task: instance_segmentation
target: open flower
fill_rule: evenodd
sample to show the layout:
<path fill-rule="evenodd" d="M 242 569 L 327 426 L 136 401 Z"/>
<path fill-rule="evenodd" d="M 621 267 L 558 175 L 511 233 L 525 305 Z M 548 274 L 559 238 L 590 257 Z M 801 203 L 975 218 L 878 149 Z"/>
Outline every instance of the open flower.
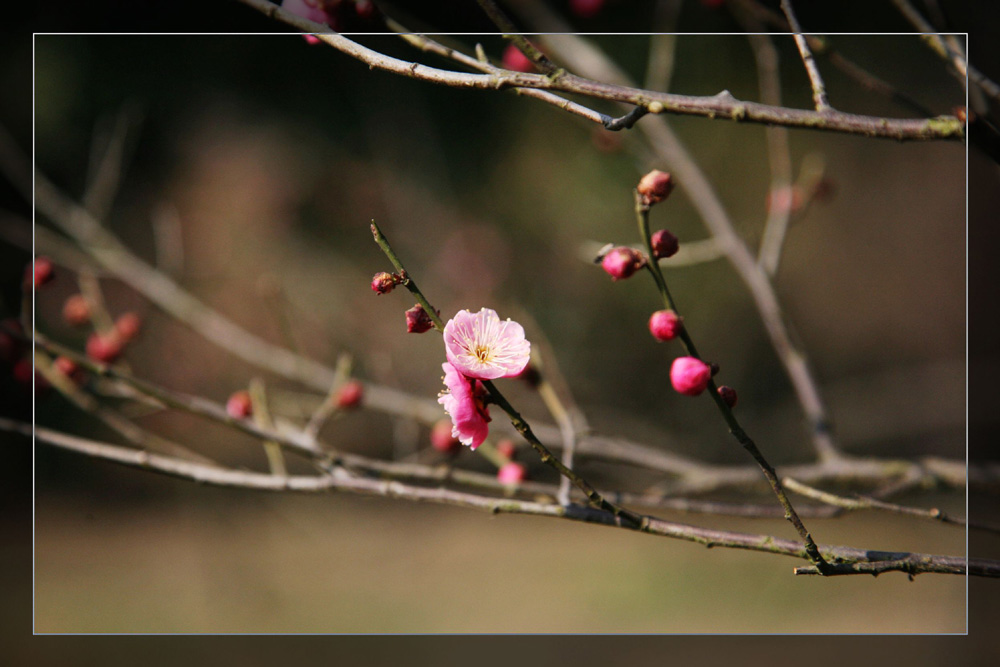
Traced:
<path fill-rule="evenodd" d="M 486 393 L 482 383 L 477 380 L 467 377 L 461 373 L 451 364 L 446 362 L 441 365 L 445 373 L 444 382 L 448 390 L 440 395 L 438 400 L 452 419 L 452 435 L 462 443 L 474 450 L 484 441 L 488 433 L 488 423 L 491 419 L 488 410 L 483 401 Z"/>
<path fill-rule="evenodd" d="M 530 343 L 526 340 L 523 327 L 509 319 L 502 321 L 493 309 L 483 308 L 476 315 L 466 310 L 459 311 L 445 326 L 443 331 L 447 358 L 457 371 L 469 377 L 483 380 L 517 376 L 524 370 L 530 360 Z"/>

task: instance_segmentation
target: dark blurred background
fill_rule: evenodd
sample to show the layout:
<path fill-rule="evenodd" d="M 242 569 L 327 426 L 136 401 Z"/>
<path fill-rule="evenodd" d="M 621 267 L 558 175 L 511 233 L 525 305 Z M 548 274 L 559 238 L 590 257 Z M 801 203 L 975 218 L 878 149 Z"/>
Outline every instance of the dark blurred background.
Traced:
<path fill-rule="evenodd" d="M 551 340 L 561 367 L 595 428 L 718 462 L 744 463 L 706 405 L 677 396 L 663 384 L 672 350 L 650 343 L 644 325 L 656 293 L 643 282 L 613 284 L 578 255 L 588 241 L 634 242 L 629 190 L 649 166 L 584 123 L 532 101 L 504 95 L 449 90 L 384 74 L 294 36 L 60 36 L 35 38 L 35 132 L 38 166 L 67 191 L 79 195 L 95 137 L 125 108 L 141 120 L 110 226 L 141 256 L 154 256 L 150 217 L 168 205 L 180 222 L 184 243 L 183 285 L 243 325 L 274 342 L 284 342 L 277 317 L 289 314 L 298 346 L 331 365 L 338 351 L 352 351 L 360 376 L 428 397 L 438 392 L 440 343 L 401 334 L 402 296 L 371 298 L 366 279 L 387 266 L 366 230 L 374 216 L 444 314 L 488 304 Z M 532 520 L 344 497 L 279 497 L 195 487 L 39 449 L 36 484 L 36 630 L 156 632 L 962 632 L 965 627 L 965 583 L 956 576 L 803 583 L 781 560 Z M 791 229 L 777 287 L 817 370 L 842 442 L 851 454 L 964 456 L 964 354 L 967 331 L 976 364 L 995 368 L 991 342 L 965 326 L 964 153 L 959 145 L 893 143 L 800 132 L 791 134 L 793 156 L 822 155 L 837 194 Z M 717 359 L 741 394 L 740 416 L 777 464 L 809 459 L 799 411 L 744 289 L 724 260 L 670 271 L 668 278 L 701 349 Z M 146 335 L 128 358 L 137 375 L 221 400 L 255 372 L 157 313 L 124 285 L 110 282 L 106 293 L 115 310 L 139 309 L 148 320 Z M 745 239 L 759 240 L 768 181 L 762 128 L 679 118 L 673 124 L 709 175 Z M 836 45 L 940 114 L 963 101 L 962 90 L 915 37 L 844 37 Z M 744 37 L 680 37 L 672 92 L 756 97 L 756 78 Z M 965 547 L 962 532 L 878 514 L 811 525 L 823 542 L 956 553 Z M 91 30 L 88 20 L 134 31 L 177 31 L 194 11 L 189 2 L 122 11 L 118 2 L 56 12 L 54 30 Z M 237 465 L 262 466 L 255 446 L 189 419 L 154 417 L 143 423 Z M 338 447 L 382 457 L 392 454 L 392 429 L 380 415 L 356 414 L 326 432 Z M 237 4 L 198 5 L 198 31 L 270 31 L 275 27 Z M 843 110 L 890 115 L 905 113 L 825 70 L 832 101 Z M 680 194 L 654 212 L 654 225 L 671 227 L 685 242 L 705 237 L 694 210 Z M 778 38 L 787 105 L 809 106 L 809 88 L 791 39 Z M 62 298 L 74 290 L 68 275 L 38 300 L 41 328 L 68 343 L 81 345 L 57 320 Z M 628 72 L 642 78 L 648 38 L 596 38 Z M 55 397 L 38 405 L 38 422 L 109 438 Z M 681 15 L 681 30 L 738 30 L 725 14 L 691 2 Z M 992 209 L 992 188 L 976 186 L 997 173 L 974 152 L 969 212 Z M 626 30 L 649 14 L 649 3 L 612 3 L 601 29 Z M 32 54 L 30 42 L 11 40 L 3 81 L 30 95 L 21 59 Z M 783 523 L 681 516 L 681 520 L 782 535 Z M 5 95 L 5 123 L 29 146 L 32 116 Z M 814 17 L 802 9 L 806 29 L 845 30 L 856 12 Z M 921 494 L 908 500 L 964 513 L 961 494 Z M 993 283 L 975 280 L 982 244 L 972 219 L 971 299 Z M 890 8 L 871 12 L 869 30 L 907 30 Z M 5 248 L 4 270 L 15 285 L 26 257 Z M 445 31 L 463 15 L 457 11 L 419 18 Z M 386 37 L 364 42 L 402 57 L 417 57 Z M 528 416 L 544 416 L 544 408 L 514 389 Z M 996 556 L 996 542 L 973 542 L 973 555 Z M 595 468 L 586 473 L 627 484 L 629 477 Z M 535 561 L 558 564 L 556 575 L 535 575 Z M 489 36 L 477 38 L 494 57 L 503 43 Z M 466 452 L 462 464 L 489 470 Z M 970 11 L 956 5 L 958 27 Z"/>

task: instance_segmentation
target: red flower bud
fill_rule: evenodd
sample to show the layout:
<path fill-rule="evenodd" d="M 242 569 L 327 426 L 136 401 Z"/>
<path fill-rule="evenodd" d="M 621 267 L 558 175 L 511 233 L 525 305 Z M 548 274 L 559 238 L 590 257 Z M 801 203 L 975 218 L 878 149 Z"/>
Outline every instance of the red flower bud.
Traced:
<path fill-rule="evenodd" d="M 732 388 L 726 385 L 719 386 L 717 390 L 719 395 L 727 405 L 728 407 L 733 408 L 736 404 L 738 399 L 736 391 Z"/>
<path fill-rule="evenodd" d="M 114 325 L 116 332 L 123 343 L 127 343 L 134 339 L 139 333 L 141 326 L 141 319 L 135 312 L 127 312 L 117 318 Z"/>
<path fill-rule="evenodd" d="M 85 297 L 81 294 L 75 294 L 67 298 L 63 305 L 62 314 L 64 320 L 72 326 L 84 326 L 90 322 L 91 313 L 89 303 Z"/>
<path fill-rule="evenodd" d="M 705 363 L 694 357 L 687 356 L 676 358 L 673 363 L 670 372 L 671 382 L 675 390 L 685 395 L 696 396 L 704 391 L 711 377 L 711 371 Z"/>
<path fill-rule="evenodd" d="M 535 67 L 531 60 L 514 44 L 511 43 L 506 46 L 502 56 L 502 64 L 505 69 L 525 73 L 531 73 L 535 72 Z"/>
<path fill-rule="evenodd" d="M 434 324 L 430 316 L 421 304 L 417 304 L 405 312 L 408 333 L 423 333 L 433 328 Z M 436 310 L 437 315 L 441 313 Z"/>
<path fill-rule="evenodd" d="M 431 430 L 430 437 L 432 447 L 436 450 L 445 453 L 451 453 L 456 451 L 460 448 L 461 444 L 459 440 L 453 436 L 453 427 L 450 419 L 444 419 L 435 423 Z"/>
<path fill-rule="evenodd" d="M 75 383 L 79 384 L 83 378 L 83 371 L 73 360 L 67 357 L 61 356 L 55 359 L 53 363 L 56 369 Z"/>
<path fill-rule="evenodd" d="M 36 289 L 52 281 L 55 277 L 54 267 L 50 259 L 43 256 L 35 257 L 33 264 L 26 267 L 25 274 L 25 287 L 29 290 L 32 286 Z"/>
<path fill-rule="evenodd" d="M 670 257 L 677 253 L 679 246 L 679 242 L 676 236 L 667 230 L 662 229 L 655 232 L 651 235 L 651 244 L 654 258 L 657 260 Z"/>
<path fill-rule="evenodd" d="M 674 187 L 672 176 L 668 173 L 654 169 L 642 177 L 637 187 L 637 191 L 641 196 L 643 204 L 652 205 L 667 199 Z"/>
<path fill-rule="evenodd" d="M 249 417 L 253 414 L 253 406 L 251 397 L 248 391 L 244 390 L 240 390 L 233 393 L 228 399 L 226 405 L 226 411 L 229 416 L 238 419 L 243 419 Z"/>
<path fill-rule="evenodd" d="M 590 18 L 595 16 L 600 12 L 604 5 L 604 0 L 570 0 L 569 7 L 572 13 L 581 18 Z"/>
<path fill-rule="evenodd" d="M 676 314 L 673 310 L 663 310 L 652 313 L 649 322 L 649 329 L 654 338 L 660 341 L 668 341 L 674 339 L 682 328 L 682 318 Z"/>
<path fill-rule="evenodd" d="M 398 279 L 395 275 L 384 272 L 379 272 L 373 278 L 371 284 L 371 289 L 380 295 L 388 293 L 392 291 L 398 283 Z"/>
<path fill-rule="evenodd" d="M 340 388 L 334 398 L 334 402 L 337 407 L 341 409 L 351 409 L 357 407 L 361 402 L 363 398 L 363 385 L 356 380 L 351 380 Z"/>
<path fill-rule="evenodd" d="M 627 278 L 634 274 L 637 270 L 645 266 L 645 259 L 641 253 L 634 249 L 627 247 L 615 247 L 605 254 L 601 261 L 602 268 L 616 281 Z"/>
<path fill-rule="evenodd" d="M 90 335 L 86 344 L 86 354 L 93 359 L 105 363 L 112 363 L 121 356 L 123 349 L 122 342 L 116 333 L 106 334 L 102 334 L 95 332 Z"/>

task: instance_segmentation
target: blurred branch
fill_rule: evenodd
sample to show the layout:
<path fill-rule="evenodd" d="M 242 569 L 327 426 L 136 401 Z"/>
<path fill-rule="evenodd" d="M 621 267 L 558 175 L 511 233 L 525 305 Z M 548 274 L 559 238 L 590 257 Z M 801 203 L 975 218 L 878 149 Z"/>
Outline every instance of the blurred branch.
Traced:
<path fill-rule="evenodd" d="M 139 450 L 133 450 L 1 418 L 0 429 L 36 438 L 60 449 L 137 468 L 212 485 L 271 491 L 319 492 L 331 490 L 480 509 L 494 514 L 507 513 L 552 517 L 610 526 L 697 543 L 709 547 L 735 548 L 806 559 L 806 552 L 801 544 L 767 535 L 751 534 L 703 528 L 651 518 L 640 526 L 622 522 L 611 512 L 578 505 L 565 506 L 514 499 L 484 496 L 441 488 L 420 487 L 392 481 L 352 476 L 341 468 L 335 468 L 329 475 L 315 476 L 290 475 L 285 477 L 214 467 Z M 896 570 L 913 575 L 921 573 L 965 574 L 1000 578 L 1000 561 L 939 555 L 876 551 L 843 546 L 819 545 L 834 574 L 873 574 Z M 813 574 L 814 566 L 796 568 L 796 574 Z"/>
<path fill-rule="evenodd" d="M 560 70 L 549 75 L 514 72 L 502 69 L 490 74 L 471 74 L 433 68 L 419 63 L 400 60 L 370 49 L 339 34 L 326 32 L 329 27 L 299 17 L 266 0 L 239 0 L 245 4 L 304 32 L 315 33 L 318 39 L 374 68 L 429 82 L 460 88 L 499 90 L 511 88 L 527 88 L 572 93 L 641 107 L 652 113 L 669 113 L 829 131 L 901 140 L 963 140 L 965 125 L 955 117 L 949 116 L 918 120 L 881 118 L 838 112 L 822 112 L 785 108 L 738 100 L 727 91 L 711 96 L 687 96 L 640 89 L 580 77 Z"/>

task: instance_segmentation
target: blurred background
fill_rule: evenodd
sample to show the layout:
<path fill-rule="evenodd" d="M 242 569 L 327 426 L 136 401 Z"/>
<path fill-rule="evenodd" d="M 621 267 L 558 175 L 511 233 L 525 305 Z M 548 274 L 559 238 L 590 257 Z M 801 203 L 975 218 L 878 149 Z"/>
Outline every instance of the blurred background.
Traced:
<path fill-rule="evenodd" d="M 672 168 L 648 158 L 636 133 L 609 134 L 548 106 L 509 94 L 454 90 L 379 73 L 324 46 L 311 46 L 295 35 L 250 36 L 38 36 L 35 40 L 35 146 L 38 167 L 74 197 L 83 191 L 92 154 L 123 116 L 131 124 L 122 186 L 106 224 L 139 255 L 168 269 L 197 296 L 257 335 L 332 365 L 340 352 L 352 353 L 358 377 L 430 399 L 440 390 L 441 339 L 405 335 L 402 312 L 413 304 L 405 295 L 372 296 L 370 275 L 391 268 L 371 240 L 367 222 L 376 219 L 424 290 L 444 315 L 487 306 L 524 323 L 532 340 L 545 339 L 592 428 L 714 463 L 747 464 L 708 401 L 687 399 L 671 390 L 665 374 L 678 349 L 651 341 L 645 323 L 658 298 L 646 276 L 615 284 L 585 257 L 592 244 L 637 242 L 630 191 L 648 168 Z M 43 632 L 964 633 L 967 585 L 962 577 L 795 579 L 788 559 L 697 546 L 589 526 L 339 495 L 291 496 L 205 488 L 38 447 L 35 484 L 35 631 Z M 792 226 L 775 285 L 826 396 L 839 440 L 849 455 L 965 458 L 966 234 L 965 153 L 958 143 L 907 144 L 795 131 L 790 136 L 794 165 L 821 160 L 832 192 Z M 746 290 L 725 259 L 668 270 L 667 279 L 702 353 L 721 364 L 723 380 L 740 391 L 739 418 L 776 466 L 813 458 L 801 412 Z M 125 284 L 102 282 L 110 310 L 140 312 L 146 326 L 126 360 L 138 377 L 220 401 L 261 373 L 153 308 Z M 768 168 L 763 127 L 678 117 L 669 121 L 703 167 L 743 238 L 756 248 L 767 216 Z M 940 114 L 964 102 L 964 92 L 920 41 L 912 37 L 840 36 L 836 47 Z M 680 36 L 671 91 L 705 96 L 726 89 L 744 100 L 758 97 L 751 47 L 744 36 Z M 890 515 L 866 513 L 807 523 L 819 542 L 961 555 L 967 539 L 960 529 Z M 344 452 L 432 461 L 426 429 L 362 409 L 328 426 L 324 438 Z M 259 444 L 186 415 L 167 413 L 140 418 L 144 426 L 236 467 L 267 469 Z M 62 303 L 78 287 L 66 269 L 37 300 L 39 330 L 80 350 L 85 337 L 61 322 Z M 824 72 L 833 105 L 846 111 L 901 117 L 905 112 L 827 67 Z M 116 442 L 114 435 L 53 394 L 37 404 L 37 423 Z M 685 244 L 708 236 L 693 207 L 680 191 L 652 211 L 653 227 L 669 227 Z M 809 107 L 810 89 L 791 38 L 776 38 L 787 106 Z M 593 40 L 634 78 L 644 78 L 650 38 L 602 36 Z M 785 522 L 659 512 L 664 518 L 741 531 L 794 536 Z M 627 469 L 584 462 L 581 472 L 603 485 L 638 489 L 650 479 Z M 964 516 L 963 493 L 927 490 L 898 500 Z M 528 419 L 549 421 L 543 405 L 525 388 L 509 381 L 509 396 Z M 393 55 L 443 65 L 383 36 L 363 43 Z M 303 388 L 263 374 L 273 394 L 293 405 Z M 485 36 L 455 42 L 500 58 L 502 39 Z M 5 246 L 7 270 L 16 284 L 27 255 Z M 457 465 L 490 473 L 489 463 L 463 450 Z M 692 2 L 691 22 L 712 20 L 709 9 Z M 5 403 L 13 415 L 29 406 L 23 395 Z M 553 481 L 546 469 L 531 465 L 532 479 Z M 996 557 L 996 539 L 972 555 Z M 17 289 L 4 293 L 9 316 Z"/>

